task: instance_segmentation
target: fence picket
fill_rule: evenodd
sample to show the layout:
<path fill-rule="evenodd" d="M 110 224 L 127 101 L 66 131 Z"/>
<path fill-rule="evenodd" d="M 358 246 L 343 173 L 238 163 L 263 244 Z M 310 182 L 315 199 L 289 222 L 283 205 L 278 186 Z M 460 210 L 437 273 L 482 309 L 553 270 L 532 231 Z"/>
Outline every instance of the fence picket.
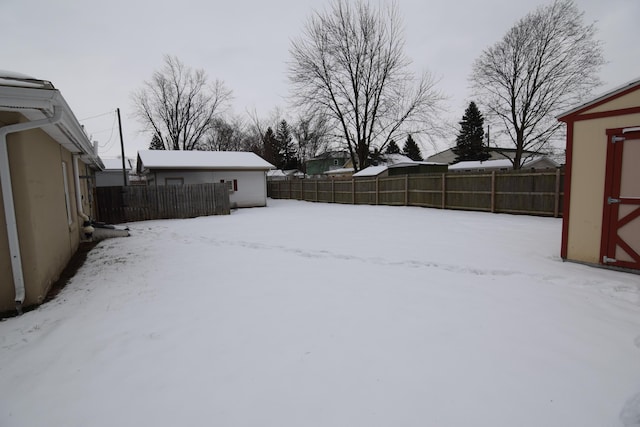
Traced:
<path fill-rule="evenodd" d="M 96 188 L 97 218 L 100 221 L 113 224 L 158 219 L 188 218 L 200 216 L 215 215 L 228 215 L 230 211 L 229 193 L 225 183 L 212 183 L 177 186 L 157 186 L 100 187 Z"/>

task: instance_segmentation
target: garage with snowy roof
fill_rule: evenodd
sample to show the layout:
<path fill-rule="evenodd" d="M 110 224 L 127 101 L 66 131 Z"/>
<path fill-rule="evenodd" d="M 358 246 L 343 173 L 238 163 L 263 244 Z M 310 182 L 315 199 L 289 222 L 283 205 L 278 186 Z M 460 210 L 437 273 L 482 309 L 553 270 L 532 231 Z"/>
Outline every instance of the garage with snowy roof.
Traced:
<path fill-rule="evenodd" d="M 566 157 L 565 200 L 563 221 L 561 255 L 563 259 L 597 265 L 617 267 L 640 272 L 640 148 L 640 82 L 639 78 L 560 115 L 559 120 L 567 124 Z"/>
<path fill-rule="evenodd" d="M 223 182 L 228 184 L 231 207 L 261 207 L 267 205 L 267 183 L 266 177 L 267 171 L 276 168 L 253 152 L 213 151 L 142 150 L 138 152 L 136 169 L 138 174 L 143 177 L 149 186 L 202 184 Z"/>

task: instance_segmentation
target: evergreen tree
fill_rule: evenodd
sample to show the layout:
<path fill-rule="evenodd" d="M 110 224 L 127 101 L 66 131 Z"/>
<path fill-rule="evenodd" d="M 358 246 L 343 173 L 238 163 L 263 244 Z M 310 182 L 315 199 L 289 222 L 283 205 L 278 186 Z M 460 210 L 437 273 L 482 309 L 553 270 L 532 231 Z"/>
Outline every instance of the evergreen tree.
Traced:
<path fill-rule="evenodd" d="M 270 126 L 266 131 L 263 140 L 263 150 L 262 157 L 268 162 L 279 168 L 281 167 L 281 160 L 279 152 L 279 145 L 275 135 L 272 128 Z"/>
<path fill-rule="evenodd" d="M 162 140 L 158 134 L 154 134 L 149 146 L 150 151 L 151 150 L 165 150 L 165 148 L 164 144 Z"/>
<path fill-rule="evenodd" d="M 290 169 L 295 169 L 297 165 L 297 160 L 295 156 L 295 149 L 293 145 L 293 139 L 291 134 L 291 130 L 286 120 L 282 120 L 278 125 L 275 137 L 277 141 L 280 164 L 275 166 L 285 170 Z"/>
<path fill-rule="evenodd" d="M 489 159 L 490 155 L 488 151 L 488 147 L 484 144 L 484 118 L 474 102 L 471 102 L 463 115 L 462 119 L 459 123 L 461 127 L 460 132 L 456 139 L 456 146 L 452 149 L 456 155 L 456 162 L 465 161 L 483 161 Z"/>
<path fill-rule="evenodd" d="M 396 143 L 392 138 L 388 145 L 385 152 L 387 154 L 400 154 L 401 152 L 399 147 Z"/>
<path fill-rule="evenodd" d="M 413 139 L 411 135 L 408 135 L 407 139 L 403 147 L 403 154 L 415 161 L 422 161 L 423 159 L 420 148 L 417 144 Z"/>

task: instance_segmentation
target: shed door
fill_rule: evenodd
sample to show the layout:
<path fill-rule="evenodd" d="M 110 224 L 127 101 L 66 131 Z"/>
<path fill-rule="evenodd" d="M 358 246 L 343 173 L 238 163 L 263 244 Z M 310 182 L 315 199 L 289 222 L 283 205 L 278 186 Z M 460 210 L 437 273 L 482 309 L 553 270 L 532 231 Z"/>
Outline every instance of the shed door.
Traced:
<path fill-rule="evenodd" d="M 605 192 L 602 255 L 603 264 L 635 269 L 640 269 L 640 127 L 635 127 L 608 132 L 607 178 Z"/>

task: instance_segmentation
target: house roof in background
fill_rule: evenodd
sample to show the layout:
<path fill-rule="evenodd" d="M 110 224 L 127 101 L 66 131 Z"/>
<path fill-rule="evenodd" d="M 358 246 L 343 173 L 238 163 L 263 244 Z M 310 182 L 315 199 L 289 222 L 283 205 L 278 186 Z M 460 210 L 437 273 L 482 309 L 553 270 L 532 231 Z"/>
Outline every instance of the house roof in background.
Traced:
<path fill-rule="evenodd" d="M 138 153 L 138 171 L 142 172 L 147 169 L 223 169 L 268 170 L 275 169 L 275 167 L 254 153 L 250 152 L 218 151 L 186 151 L 164 150 L 140 150 Z"/>
<path fill-rule="evenodd" d="M 464 161 L 448 166 L 449 170 L 479 169 L 489 169 L 512 168 L 513 165 L 510 159 L 499 159 L 497 160 L 475 161 Z M 556 167 L 560 166 L 559 164 L 549 157 L 543 155 L 541 156 L 537 156 L 526 159 L 521 168 L 530 168 L 535 166 L 535 164 L 544 160 L 548 161 Z"/>
<path fill-rule="evenodd" d="M 509 159 L 500 159 L 498 160 L 474 161 L 464 161 L 453 164 L 448 166 L 449 170 L 471 169 L 488 168 L 512 168 L 513 165 Z"/>
<path fill-rule="evenodd" d="M 328 151 L 323 153 L 322 153 L 315 157 L 309 160 L 322 160 L 338 158 L 339 159 L 344 158 L 348 158 L 350 154 L 346 151 Z"/>
<path fill-rule="evenodd" d="M 122 158 L 101 158 L 105 167 L 105 171 L 122 170 Z M 132 158 L 125 158 L 125 166 L 126 170 L 130 170 L 134 168 L 135 162 Z"/>
<path fill-rule="evenodd" d="M 286 177 L 287 175 L 282 170 L 278 169 L 276 170 L 270 170 L 267 172 L 267 176 L 270 177 Z"/>

